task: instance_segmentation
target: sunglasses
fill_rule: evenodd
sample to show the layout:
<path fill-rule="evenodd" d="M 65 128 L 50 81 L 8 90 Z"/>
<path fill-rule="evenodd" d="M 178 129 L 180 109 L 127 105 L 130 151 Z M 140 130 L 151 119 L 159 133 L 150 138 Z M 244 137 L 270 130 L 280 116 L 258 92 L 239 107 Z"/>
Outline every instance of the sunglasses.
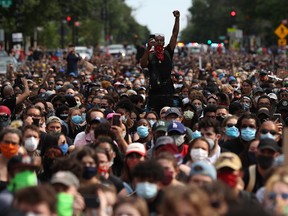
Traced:
<path fill-rule="evenodd" d="M 9 117 L 6 113 L 5 115 L 0 115 L 0 121 L 8 121 Z"/>
<path fill-rule="evenodd" d="M 273 135 L 276 135 L 278 133 L 274 130 L 271 130 L 263 129 L 259 131 L 261 132 L 259 133 L 263 134 L 267 134 L 268 132 Z"/>
<path fill-rule="evenodd" d="M 268 195 L 268 199 L 273 200 L 275 200 L 276 199 L 279 194 L 283 200 L 287 200 L 288 198 L 288 193 L 280 193 L 270 192 Z"/>
<path fill-rule="evenodd" d="M 229 127 L 228 128 L 236 126 L 236 124 L 229 123 L 225 125 L 227 126 L 225 127 Z"/>

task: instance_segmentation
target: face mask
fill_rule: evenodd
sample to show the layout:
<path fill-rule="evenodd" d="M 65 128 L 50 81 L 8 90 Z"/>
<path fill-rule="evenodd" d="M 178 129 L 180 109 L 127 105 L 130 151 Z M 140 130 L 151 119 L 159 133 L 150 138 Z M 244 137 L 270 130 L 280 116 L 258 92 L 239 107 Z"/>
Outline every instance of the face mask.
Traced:
<path fill-rule="evenodd" d="M 7 189 L 11 192 L 15 192 L 23 188 L 31 186 L 36 186 L 37 184 L 37 177 L 35 172 L 26 170 L 28 171 L 26 171 L 20 172 L 15 175 L 9 183 Z"/>
<path fill-rule="evenodd" d="M 172 138 L 174 138 L 175 142 L 178 147 L 182 145 L 184 143 L 185 139 L 185 135 L 173 135 Z"/>
<path fill-rule="evenodd" d="M 66 120 L 68 118 L 68 114 L 60 114 L 60 119 L 62 120 Z"/>
<path fill-rule="evenodd" d="M 248 155 L 248 159 L 251 164 L 256 164 L 257 160 L 256 157 L 255 152 L 253 152 L 249 151 L 247 157 Z"/>
<path fill-rule="evenodd" d="M 188 111 L 184 111 L 183 115 L 185 119 L 190 120 L 192 120 L 194 116 L 194 112 L 190 110 L 186 110 Z"/>
<path fill-rule="evenodd" d="M 259 155 L 255 158 L 257 158 L 257 161 L 260 167 L 265 170 L 269 169 L 273 164 L 274 160 L 274 157 L 273 156 Z"/>
<path fill-rule="evenodd" d="M 209 145 L 211 151 L 214 147 L 215 145 L 215 144 L 214 140 L 210 138 L 204 138 L 208 141 Z"/>
<path fill-rule="evenodd" d="M 149 124 L 150 122 L 151 128 L 152 128 L 156 121 L 154 120 L 148 120 Z"/>
<path fill-rule="evenodd" d="M 196 139 L 197 138 L 201 137 L 201 132 L 197 130 L 196 129 L 193 133 L 192 131 L 192 140 Z"/>
<path fill-rule="evenodd" d="M 140 94 L 143 98 L 145 102 L 146 96 L 145 94 L 144 94 Z"/>
<path fill-rule="evenodd" d="M 137 183 L 136 188 L 136 194 L 140 197 L 144 198 L 145 199 L 149 199 L 154 198 L 157 194 L 157 185 L 152 183 L 147 182 L 143 182 L 141 183 Z"/>
<path fill-rule="evenodd" d="M 179 107 L 179 100 L 174 99 L 173 101 L 173 105 L 171 106 L 175 107 Z"/>
<path fill-rule="evenodd" d="M 284 83 L 284 87 L 288 87 L 288 81 L 285 81 Z"/>
<path fill-rule="evenodd" d="M 82 123 L 83 121 L 82 117 L 78 115 L 74 115 L 76 116 L 72 116 L 71 120 L 73 124 L 78 125 Z"/>
<path fill-rule="evenodd" d="M 201 112 L 202 110 L 202 106 L 200 105 L 195 105 L 195 106 L 197 110 L 197 112 Z"/>
<path fill-rule="evenodd" d="M 0 148 L 1 152 L 4 157 L 9 159 L 10 158 L 14 156 L 18 153 L 19 146 L 18 145 L 8 144 L 0 144 Z"/>
<path fill-rule="evenodd" d="M 255 139 L 256 129 L 254 129 L 247 127 L 248 128 L 241 129 L 241 138 L 245 141 L 250 141 L 254 139 Z"/>
<path fill-rule="evenodd" d="M 101 175 L 105 175 L 107 172 L 108 174 L 109 168 L 108 166 L 99 166 L 98 169 L 98 173 Z"/>
<path fill-rule="evenodd" d="M 55 114 L 54 110 L 49 110 L 46 115 L 47 119 L 48 118 L 52 116 L 55 116 Z"/>
<path fill-rule="evenodd" d="M 226 127 L 225 129 L 225 132 L 226 136 L 233 138 L 235 138 L 239 137 L 239 135 L 240 133 L 238 128 L 234 126 L 230 127 Z"/>
<path fill-rule="evenodd" d="M 33 123 L 31 123 L 37 127 L 39 127 L 40 123 L 40 119 L 33 118 Z"/>
<path fill-rule="evenodd" d="M 142 125 L 142 126 L 137 127 L 137 134 L 138 134 L 140 138 L 144 138 L 148 136 L 149 134 L 148 127 Z"/>
<path fill-rule="evenodd" d="M 225 183 L 232 188 L 235 188 L 237 184 L 237 180 L 238 176 L 235 174 L 231 172 L 222 172 L 224 173 L 219 173 L 217 174 L 217 178 Z"/>
<path fill-rule="evenodd" d="M 57 209 L 57 215 L 73 215 L 73 207 L 74 199 L 73 195 L 67 193 L 61 192 L 57 194 L 57 205 L 56 203 Z"/>
<path fill-rule="evenodd" d="M 265 134 L 260 133 L 260 139 L 268 139 L 266 138 L 271 139 L 275 140 L 275 137 L 269 132 Z"/>
<path fill-rule="evenodd" d="M 128 118 L 124 115 L 123 114 L 120 118 L 124 124 L 125 122 L 126 124 L 127 119 Z"/>
<path fill-rule="evenodd" d="M 218 120 L 221 124 L 225 118 L 225 116 L 219 115 L 221 116 L 216 116 L 216 120 Z"/>
<path fill-rule="evenodd" d="M 60 145 L 59 147 L 63 154 L 64 155 L 66 155 L 68 151 L 69 146 L 68 145 L 67 143 Z"/>
<path fill-rule="evenodd" d="M 165 171 L 165 176 L 163 181 L 162 182 L 164 186 L 167 186 L 172 182 L 173 178 L 173 172 L 171 171 Z"/>
<path fill-rule="evenodd" d="M 250 108 L 250 104 L 246 103 L 244 103 L 243 102 L 242 107 L 244 111 L 245 112 L 249 110 Z"/>
<path fill-rule="evenodd" d="M 30 137 L 26 139 L 24 143 L 24 146 L 27 151 L 32 152 L 36 150 L 38 146 L 39 142 L 39 139 L 37 139 L 34 137 Z"/>
<path fill-rule="evenodd" d="M 75 102 L 78 104 L 76 105 L 78 108 L 81 104 L 81 103 L 80 101 Z"/>
<path fill-rule="evenodd" d="M 96 175 L 97 173 L 97 168 L 95 167 L 89 167 L 85 166 L 84 169 L 82 177 L 85 179 L 89 180 L 90 179 Z"/>
<path fill-rule="evenodd" d="M 56 85 L 55 89 L 56 89 L 57 92 L 60 88 L 61 89 L 62 86 L 60 85 Z"/>
<path fill-rule="evenodd" d="M 200 148 L 196 148 L 198 149 L 191 149 L 190 154 L 191 158 L 194 162 L 198 161 L 202 161 L 208 158 L 208 152 Z"/>

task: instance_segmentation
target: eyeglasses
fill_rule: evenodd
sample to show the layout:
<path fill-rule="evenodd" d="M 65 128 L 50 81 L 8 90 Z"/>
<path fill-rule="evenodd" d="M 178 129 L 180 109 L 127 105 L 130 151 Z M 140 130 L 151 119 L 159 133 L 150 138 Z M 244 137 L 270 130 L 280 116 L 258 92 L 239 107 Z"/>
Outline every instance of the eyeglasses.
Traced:
<path fill-rule="evenodd" d="M 241 127 L 242 129 L 247 128 L 248 128 L 248 127 L 253 129 L 257 127 L 254 125 L 241 125 Z"/>
<path fill-rule="evenodd" d="M 263 129 L 259 131 L 261 132 L 259 133 L 263 134 L 267 134 L 268 132 L 273 135 L 276 135 L 278 133 L 274 130 L 271 130 Z"/>
<path fill-rule="evenodd" d="M 42 115 L 31 114 L 27 114 L 27 116 L 36 118 L 40 118 L 41 116 Z"/>
<path fill-rule="evenodd" d="M 228 123 L 227 122 L 226 127 L 230 128 L 231 127 L 236 126 L 236 124 Z"/>
<path fill-rule="evenodd" d="M 288 193 L 280 193 L 270 192 L 268 195 L 268 199 L 273 200 L 275 200 L 276 199 L 279 194 L 283 200 L 287 200 L 288 198 Z"/>

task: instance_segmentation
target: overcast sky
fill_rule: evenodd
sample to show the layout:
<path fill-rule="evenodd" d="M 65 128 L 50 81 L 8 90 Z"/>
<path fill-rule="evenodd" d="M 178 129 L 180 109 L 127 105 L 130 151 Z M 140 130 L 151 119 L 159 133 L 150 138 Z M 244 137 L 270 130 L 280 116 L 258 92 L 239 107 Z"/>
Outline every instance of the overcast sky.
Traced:
<path fill-rule="evenodd" d="M 192 4 L 192 0 L 125 0 L 126 4 L 130 6 L 130 7 L 134 9 L 133 15 L 138 22 L 142 25 L 147 26 L 152 33 L 164 33 L 166 38 L 171 38 L 172 30 L 174 22 L 174 17 L 172 13 L 176 9 L 180 11 L 180 30 L 187 26 L 187 17 L 189 14 L 188 9 Z"/>

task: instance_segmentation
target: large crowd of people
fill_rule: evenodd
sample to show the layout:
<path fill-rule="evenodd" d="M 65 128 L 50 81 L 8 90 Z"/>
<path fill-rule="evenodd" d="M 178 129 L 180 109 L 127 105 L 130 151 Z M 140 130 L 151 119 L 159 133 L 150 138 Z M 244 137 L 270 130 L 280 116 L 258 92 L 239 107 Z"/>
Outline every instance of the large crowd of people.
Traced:
<path fill-rule="evenodd" d="M 283 134 L 288 122 L 288 86 L 287 57 L 285 53 L 276 54 L 268 51 L 263 53 L 253 54 L 233 51 L 191 54 L 182 49 L 174 54 L 179 27 L 179 11 L 174 11 L 175 22 L 170 40 L 165 48 L 165 37 L 158 33 L 149 38 L 147 51 L 141 46 L 136 46 L 138 52 L 130 56 L 112 56 L 95 49 L 91 59 L 82 59 L 71 45 L 67 54 L 56 58 L 37 50 L 37 55 L 30 54 L 18 68 L 9 67 L 6 75 L 1 77 L 0 132 L 0 215 L 49 215 L 70 216 L 74 215 L 125 216 L 185 216 L 288 215 L 288 171 L 285 165 Z"/>

